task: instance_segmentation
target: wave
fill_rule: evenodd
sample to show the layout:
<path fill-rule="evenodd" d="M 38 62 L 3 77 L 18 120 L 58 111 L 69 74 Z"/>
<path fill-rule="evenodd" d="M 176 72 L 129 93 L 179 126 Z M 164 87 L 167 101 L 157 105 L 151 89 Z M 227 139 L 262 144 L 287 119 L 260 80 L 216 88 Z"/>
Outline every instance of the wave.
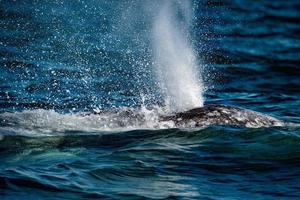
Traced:
<path fill-rule="evenodd" d="M 120 132 L 114 132 L 109 134 L 69 132 L 67 135 L 45 136 L 36 137 L 33 135 L 2 135 L 0 139 L 0 154 L 8 157 L 11 153 L 17 153 L 15 161 L 11 160 L 10 162 L 18 162 L 34 155 L 38 152 L 42 152 L 48 156 L 58 159 L 65 157 L 73 157 L 77 152 L 66 153 L 63 149 L 77 151 L 81 152 L 80 148 L 87 149 L 91 149 L 95 148 L 99 149 L 108 150 L 108 154 L 118 153 L 126 155 L 134 154 L 140 152 L 153 152 L 167 154 L 193 154 L 199 151 L 210 152 L 211 154 L 206 153 L 199 155 L 203 160 L 213 157 L 217 157 L 220 161 L 229 159 L 233 156 L 238 158 L 249 159 L 255 158 L 257 160 L 286 160 L 299 158 L 300 152 L 300 131 L 299 127 L 274 127 L 253 129 L 247 128 L 219 126 L 213 126 L 199 129 L 171 129 L 149 130 L 136 130 Z M 36 157 L 35 159 L 44 159 Z M 23 152 L 21 154 L 16 152 Z"/>

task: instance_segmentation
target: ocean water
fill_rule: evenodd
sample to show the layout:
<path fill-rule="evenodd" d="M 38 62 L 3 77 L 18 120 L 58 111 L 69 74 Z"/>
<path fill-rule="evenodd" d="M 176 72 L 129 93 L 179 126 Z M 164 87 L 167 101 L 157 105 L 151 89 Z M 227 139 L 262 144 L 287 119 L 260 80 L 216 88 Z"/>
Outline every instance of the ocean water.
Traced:
<path fill-rule="evenodd" d="M 252 1 L 248 0 L 220 1 L 200 0 L 187 1 L 89 0 L 71 1 L 15 0 L 0 0 L 0 199 L 247 199 L 300 199 L 300 126 L 251 128 L 231 126 L 212 126 L 193 128 L 179 128 L 170 122 L 159 122 L 158 116 L 209 104 L 224 104 L 250 109 L 289 122 L 300 124 L 300 2 L 296 0 L 285 1 L 273 0 Z M 130 112 L 144 115 L 144 120 L 140 121 L 123 114 Z"/>

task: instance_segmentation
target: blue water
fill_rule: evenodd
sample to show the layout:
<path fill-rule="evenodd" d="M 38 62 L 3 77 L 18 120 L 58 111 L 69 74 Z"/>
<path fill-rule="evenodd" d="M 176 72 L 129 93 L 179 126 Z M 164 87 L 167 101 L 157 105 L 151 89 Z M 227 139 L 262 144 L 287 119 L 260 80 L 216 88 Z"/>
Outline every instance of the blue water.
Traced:
<path fill-rule="evenodd" d="M 0 0 L 0 199 L 247 199 L 300 199 L 300 126 L 253 128 L 225 126 L 212 126 L 200 128 L 180 129 L 154 123 L 153 117 L 166 103 L 155 76 L 155 66 L 151 34 L 153 21 L 163 1 L 98 1 L 94 0 L 76 1 L 20 1 Z M 300 1 L 263 0 L 254 2 L 249 0 L 217 1 L 191 1 L 192 21 L 188 28 L 189 40 L 197 58 L 199 77 L 204 86 L 204 104 L 226 104 L 254 110 L 288 122 L 300 123 Z M 135 109 L 149 115 L 149 122 L 142 124 L 129 121 L 116 114 L 83 117 L 77 113 L 116 109 Z M 182 22 L 184 11 L 178 13 L 176 20 Z"/>

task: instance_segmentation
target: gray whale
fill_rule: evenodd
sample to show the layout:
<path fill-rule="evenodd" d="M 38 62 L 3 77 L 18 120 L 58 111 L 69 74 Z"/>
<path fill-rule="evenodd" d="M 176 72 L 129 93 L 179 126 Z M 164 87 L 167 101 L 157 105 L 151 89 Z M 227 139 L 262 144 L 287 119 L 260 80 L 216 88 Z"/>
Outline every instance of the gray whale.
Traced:
<path fill-rule="evenodd" d="M 254 128 L 280 126 L 296 127 L 300 127 L 300 124 L 285 122 L 270 116 L 246 109 L 231 106 L 221 105 L 205 105 L 205 106 L 181 112 L 169 113 L 167 108 L 161 107 L 143 108 L 134 108 L 126 107 L 107 110 L 102 110 L 98 109 L 91 112 L 85 112 L 61 114 L 52 110 L 45 110 L 41 109 L 18 112 L 8 112 L 0 113 L 0 132 L 4 134 L 29 135 L 39 135 L 43 134 L 52 135 L 69 132 L 87 132 L 118 131 L 142 129 L 191 128 L 214 126 L 229 126 Z"/>
<path fill-rule="evenodd" d="M 211 104 L 206 106 L 192 109 L 187 111 L 175 113 L 167 114 L 159 114 L 157 119 L 159 123 L 170 122 L 175 125 L 173 127 L 178 128 L 201 127 L 216 125 L 234 126 L 245 127 L 257 128 L 261 127 L 282 126 L 289 124 L 270 116 L 254 111 L 233 106 L 223 105 L 217 105 Z M 124 127 L 132 125 L 132 123 L 143 123 L 147 122 L 147 118 L 143 112 L 140 112 L 133 109 L 125 109 L 121 110 L 110 110 L 109 113 L 114 113 L 117 117 L 116 123 L 121 127 Z M 94 114 L 99 115 L 107 113 L 107 111 L 98 111 L 100 112 L 85 113 L 84 116 Z"/>
<path fill-rule="evenodd" d="M 224 125 L 246 127 L 251 127 L 256 128 L 263 127 L 278 126 L 282 126 L 286 124 L 284 122 L 273 117 L 250 110 L 232 106 L 224 105 L 218 105 L 210 104 L 212 105 L 207 105 L 203 107 L 196 108 L 183 112 L 173 114 L 166 116 L 161 116 L 159 121 L 173 121 L 177 127 L 187 127 L 191 126 L 198 127 L 213 125 Z"/>

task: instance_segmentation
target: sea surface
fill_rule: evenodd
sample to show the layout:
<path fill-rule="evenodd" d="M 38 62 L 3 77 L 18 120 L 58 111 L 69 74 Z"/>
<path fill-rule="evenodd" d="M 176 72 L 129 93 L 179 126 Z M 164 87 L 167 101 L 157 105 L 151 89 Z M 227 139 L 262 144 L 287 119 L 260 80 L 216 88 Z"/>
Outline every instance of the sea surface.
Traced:
<path fill-rule="evenodd" d="M 168 124 L 162 124 L 157 121 L 157 116 L 167 111 L 166 91 L 160 89 L 161 84 L 157 78 L 157 61 L 154 53 L 160 45 L 153 45 L 153 24 L 157 16 L 164 16 L 164 12 L 159 13 L 165 1 L 124 0 L 120 1 L 103 0 L 0 0 L 0 199 L 188 199 L 300 199 L 300 126 L 252 128 L 229 126 L 213 126 L 180 129 Z M 256 111 L 289 122 L 300 123 L 300 2 L 296 0 L 283 1 L 279 0 L 230 0 L 177 1 L 168 8 L 174 11 L 174 18 L 164 18 L 172 28 L 166 29 L 170 37 L 185 28 L 186 38 L 181 41 L 187 49 L 176 48 L 179 41 L 161 39 L 171 47 L 164 56 L 168 57 L 168 51 L 179 60 L 191 52 L 196 59 L 196 73 L 199 85 L 198 95 L 204 99 L 204 104 L 222 104 L 236 106 Z M 146 116 L 146 121 L 141 122 L 131 121 L 115 110 L 133 110 Z M 189 79 L 180 73 L 174 74 L 167 80 L 181 88 Z M 105 110 L 109 114 L 93 114 Z M 160 37 L 159 31 L 154 37 Z"/>

